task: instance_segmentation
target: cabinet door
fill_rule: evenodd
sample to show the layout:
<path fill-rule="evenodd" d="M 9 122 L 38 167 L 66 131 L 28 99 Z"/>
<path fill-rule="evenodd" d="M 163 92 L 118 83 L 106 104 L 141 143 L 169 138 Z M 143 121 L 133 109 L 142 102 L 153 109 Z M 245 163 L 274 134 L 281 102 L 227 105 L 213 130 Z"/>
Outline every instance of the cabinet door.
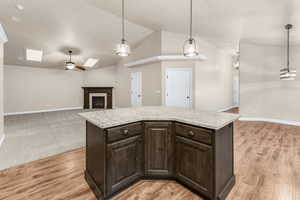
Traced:
<path fill-rule="evenodd" d="M 129 185 L 138 179 L 142 176 L 143 147 L 142 140 L 141 136 L 138 136 L 123 140 L 118 142 L 107 145 L 107 194 L 106 196 L 110 195 L 115 192 Z"/>
<path fill-rule="evenodd" d="M 212 177 L 213 172 L 212 163 L 212 150 L 211 146 L 210 146 L 197 142 L 182 137 L 176 136 L 176 178 L 178 179 L 187 185 L 199 191 L 199 190 L 208 196 L 211 196 L 212 191 L 213 175 Z"/>
<path fill-rule="evenodd" d="M 171 123 L 167 122 L 146 122 L 145 125 L 145 144 L 146 142 L 145 149 L 146 154 L 145 174 L 148 176 L 171 176 L 173 169 L 173 150 L 171 128 Z"/>

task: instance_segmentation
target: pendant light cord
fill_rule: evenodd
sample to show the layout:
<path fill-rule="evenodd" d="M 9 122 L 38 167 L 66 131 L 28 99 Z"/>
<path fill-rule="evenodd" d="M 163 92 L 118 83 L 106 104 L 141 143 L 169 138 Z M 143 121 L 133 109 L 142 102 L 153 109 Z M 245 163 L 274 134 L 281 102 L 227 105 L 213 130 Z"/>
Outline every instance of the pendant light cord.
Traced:
<path fill-rule="evenodd" d="M 289 69 L 290 65 L 290 28 L 287 29 L 287 35 L 288 33 L 287 38 L 287 67 L 289 73 L 290 71 L 290 67 Z"/>
<path fill-rule="evenodd" d="M 124 0 L 122 0 L 122 42 L 125 42 L 125 25 L 124 10 L 125 10 L 124 7 Z"/>
<path fill-rule="evenodd" d="M 192 32 L 193 18 L 193 2 L 194 1 L 190 0 L 190 40 L 192 40 Z"/>

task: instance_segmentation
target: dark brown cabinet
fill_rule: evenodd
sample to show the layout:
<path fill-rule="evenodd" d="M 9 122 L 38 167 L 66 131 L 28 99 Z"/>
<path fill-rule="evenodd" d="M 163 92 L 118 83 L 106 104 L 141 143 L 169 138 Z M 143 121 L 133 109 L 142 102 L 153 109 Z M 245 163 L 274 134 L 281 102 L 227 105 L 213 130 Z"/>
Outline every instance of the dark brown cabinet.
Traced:
<path fill-rule="evenodd" d="M 167 122 L 146 122 L 145 125 L 145 176 L 171 176 L 173 171 L 173 160 L 172 162 L 173 154 L 173 143 L 171 131 L 171 123 Z"/>
<path fill-rule="evenodd" d="M 213 177 L 212 171 L 213 167 L 212 162 L 212 150 L 211 146 L 206 145 L 192 140 L 177 136 L 176 139 L 176 170 L 175 175 L 177 179 L 178 179 L 187 185 L 193 188 L 198 191 L 201 191 L 208 196 L 211 196 Z"/>
<path fill-rule="evenodd" d="M 206 197 L 211 200 L 225 200 L 235 183 L 234 168 L 233 139 L 233 123 L 229 124 L 220 129 L 215 130 L 172 121 L 143 121 L 102 129 L 87 121 L 86 134 L 86 165 L 85 178 L 98 200 L 109 199 L 115 194 L 130 186 L 135 182 L 143 178 L 152 179 L 174 179 L 195 192 Z"/>
<path fill-rule="evenodd" d="M 143 162 L 142 158 L 143 154 L 142 136 L 137 136 L 128 139 L 122 140 L 118 142 L 107 145 L 107 194 L 111 194 L 117 191 L 131 183 L 139 179 L 142 175 L 142 166 Z"/>

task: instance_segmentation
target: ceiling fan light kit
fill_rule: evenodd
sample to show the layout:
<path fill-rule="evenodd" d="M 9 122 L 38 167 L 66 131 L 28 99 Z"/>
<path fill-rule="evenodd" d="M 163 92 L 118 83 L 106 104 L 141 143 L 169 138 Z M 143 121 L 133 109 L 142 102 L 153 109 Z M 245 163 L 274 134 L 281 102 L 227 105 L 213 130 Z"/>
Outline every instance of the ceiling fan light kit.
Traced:
<path fill-rule="evenodd" d="M 293 25 L 291 24 L 287 24 L 285 27 L 285 28 L 287 31 L 287 63 L 286 67 L 280 70 L 280 80 L 295 80 L 296 76 L 296 70 L 294 69 L 290 69 L 290 31 L 293 27 Z"/>
<path fill-rule="evenodd" d="M 75 64 L 71 62 L 66 62 L 66 68 L 69 70 L 71 70 L 75 68 Z"/>
<path fill-rule="evenodd" d="M 72 63 L 72 53 L 74 53 L 70 50 L 68 51 L 69 55 L 69 61 L 66 61 L 65 64 L 65 68 L 66 70 L 70 70 L 77 69 L 82 71 L 86 70 L 85 68 L 81 66 L 77 66 L 73 61 Z"/>
<path fill-rule="evenodd" d="M 68 52 L 69 54 L 69 61 L 67 61 L 65 62 L 65 66 L 67 70 L 71 70 L 75 68 L 75 63 L 72 62 L 72 51 L 69 50 Z"/>
<path fill-rule="evenodd" d="M 129 56 L 131 52 L 130 47 L 127 43 L 126 39 L 125 38 L 125 25 L 124 8 L 124 0 L 122 0 L 122 38 L 121 43 L 116 46 L 116 55 L 123 57 Z"/>
<path fill-rule="evenodd" d="M 194 40 L 192 36 L 193 16 L 193 0 L 190 0 L 190 38 L 184 42 L 183 51 L 183 55 L 187 57 L 194 57 L 199 55 L 198 47 L 197 43 L 195 39 Z"/>

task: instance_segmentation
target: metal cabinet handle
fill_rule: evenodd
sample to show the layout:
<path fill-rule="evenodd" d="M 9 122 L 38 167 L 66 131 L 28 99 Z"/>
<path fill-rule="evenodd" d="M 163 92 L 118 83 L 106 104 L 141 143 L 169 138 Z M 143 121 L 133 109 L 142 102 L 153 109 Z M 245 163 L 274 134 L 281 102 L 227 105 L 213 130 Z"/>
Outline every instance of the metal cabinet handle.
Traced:
<path fill-rule="evenodd" d="M 196 134 L 192 131 L 189 131 L 188 134 L 188 135 L 192 137 Z"/>
<path fill-rule="evenodd" d="M 128 135 L 128 131 L 129 132 L 126 128 L 123 132 L 123 135 L 126 135 L 124 136 Z"/>

